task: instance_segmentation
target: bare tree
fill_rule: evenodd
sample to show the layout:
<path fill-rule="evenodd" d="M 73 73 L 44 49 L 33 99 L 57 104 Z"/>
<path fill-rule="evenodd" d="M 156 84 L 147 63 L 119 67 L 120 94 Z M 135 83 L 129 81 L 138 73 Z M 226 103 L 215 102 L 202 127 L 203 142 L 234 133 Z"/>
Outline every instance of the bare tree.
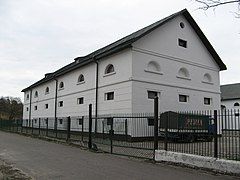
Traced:
<path fill-rule="evenodd" d="M 200 9 L 207 10 L 213 8 L 217 8 L 215 7 L 222 6 L 228 4 L 237 4 L 238 6 L 238 10 L 240 10 L 239 7 L 240 9 L 240 0 L 194 0 L 197 2 L 203 5 L 198 8 Z"/>
<path fill-rule="evenodd" d="M 1 97 L 0 100 L 0 118 L 6 118 L 10 120 L 21 118 L 22 118 L 23 105 L 20 98 L 12 97 Z"/>
<path fill-rule="evenodd" d="M 199 8 L 197 9 L 201 9 L 206 11 L 207 10 L 211 9 L 215 10 L 217 7 L 222 6 L 229 4 L 236 4 L 236 10 L 230 12 L 233 13 L 236 18 L 240 18 L 240 0 L 195 0 L 195 2 L 197 2 L 201 4 Z"/>

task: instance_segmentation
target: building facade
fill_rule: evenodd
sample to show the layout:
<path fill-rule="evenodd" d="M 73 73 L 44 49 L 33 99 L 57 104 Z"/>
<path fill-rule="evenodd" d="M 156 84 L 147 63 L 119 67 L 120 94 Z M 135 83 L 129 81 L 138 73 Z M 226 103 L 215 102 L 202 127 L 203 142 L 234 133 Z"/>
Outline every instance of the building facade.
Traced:
<path fill-rule="evenodd" d="M 240 109 L 240 83 L 235 83 L 237 84 L 232 84 L 222 85 L 220 86 L 221 92 L 221 108 L 224 109 Z"/>
<path fill-rule="evenodd" d="M 54 118 L 72 116 L 83 116 L 88 114 L 88 105 L 93 104 L 93 114 L 97 115 L 110 114 L 119 114 L 149 112 L 153 112 L 153 97 L 158 96 L 160 103 L 159 112 L 170 111 L 205 110 L 214 109 L 220 109 L 220 92 L 219 71 L 227 69 L 226 67 L 198 26 L 186 9 L 174 14 L 123 38 L 84 57 L 78 57 L 71 63 L 55 72 L 46 74 L 44 78 L 23 90 L 24 94 L 24 102 L 23 119 L 30 119 L 48 117 Z"/>

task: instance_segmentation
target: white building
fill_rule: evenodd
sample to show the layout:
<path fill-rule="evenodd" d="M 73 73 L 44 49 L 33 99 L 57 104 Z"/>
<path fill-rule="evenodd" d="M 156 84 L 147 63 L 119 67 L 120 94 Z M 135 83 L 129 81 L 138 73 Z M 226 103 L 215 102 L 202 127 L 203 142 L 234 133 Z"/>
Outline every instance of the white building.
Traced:
<path fill-rule="evenodd" d="M 232 84 L 222 85 L 220 86 L 221 92 L 221 105 L 222 109 L 240 109 L 240 83 L 235 83 L 237 84 Z"/>
<path fill-rule="evenodd" d="M 159 111 L 199 110 L 220 109 L 220 94 L 219 71 L 226 70 L 226 67 L 188 11 L 185 9 L 150 25 L 92 53 L 82 57 L 75 58 L 75 61 L 52 73 L 46 74 L 44 78 L 21 91 L 24 92 L 24 102 L 23 119 L 29 119 L 47 117 L 55 117 L 80 116 L 88 114 L 88 105 L 93 103 L 93 114 L 101 115 L 102 114 L 153 112 L 153 96 L 158 95 L 160 100 Z"/>

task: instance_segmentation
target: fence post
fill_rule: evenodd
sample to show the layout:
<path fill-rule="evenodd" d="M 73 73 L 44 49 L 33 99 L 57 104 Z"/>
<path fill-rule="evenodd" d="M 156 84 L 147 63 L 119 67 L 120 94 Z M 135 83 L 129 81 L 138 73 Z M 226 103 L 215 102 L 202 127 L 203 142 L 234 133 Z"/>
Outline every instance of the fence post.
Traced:
<path fill-rule="evenodd" d="M 82 116 L 82 134 L 81 139 L 83 143 L 84 138 L 83 140 L 84 130 L 84 116 Z"/>
<path fill-rule="evenodd" d="M 56 116 L 55 120 L 54 124 L 55 123 L 54 127 L 55 125 L 55 137 L 57 138 L 58 131 L 57 133 L 58 129 L 58 120 Z"/>
<path fill-rule="evenodd" d="M 165 125 L 165 135 L 164 144 L 164 148 L 167 152 L 168 148 L 168 128 L 169 116 L 169 112 L 167 112 L 167 117 L 165 119 L 165 123 L 164 121 Z"/>
<path fill-rule="evenodd" d="M 41 123 L 41 118 L 39 118 L 39 137 L 40 135 L 41 131 L 40 133 Z"/>
<path fill-rule="evenodd" d="M 110 132 L 109 130 L 110 138 L 110 152 L 112 155 L 113 151 L 113 137 L 114 133 L 113 126 L 113 118 L 110 118 L 110 124 L 111 122 L 110 127 Z"/>
<path fill-rule="evenodd" d="M 217 110 L 214 110 L 214 157 L 217 158 L 218 156 L 218 144 L 217 129 Z"/>
<path fill-rule="evenodd" d="M 126 142 L 128 139 L 128 128 L 127 119 L 125 119 L 125 134 Z"/>
<path fill-rule="evenodd" d="M 158 148 L 158 97 L 155 97 L 154 100 L 154 153 Z"/>
<path fill-rule="evenodd" d="M 104 121 L 102 121 L 102 138 L 104 139 L 105 138 L 104 133 L 104 127 L 105 129 L 104 125 Z"/>
<path fill-rule="evenodd" d="M 31 133 L 33 136 L 33 124 L 34 120 L 32 118 L 31 123 L 32 129 Z"/>
<path fill-rule="evenodd" d="M 48 118 L 46 118 L 46 136 L 48 136 Z"/>
<path fill-rule="evenodd" d="M 71 119 L 69 115 L 67 118 L 67 137 L 66 141 L 69 141 L 70 137 L 71 123 Z"/>
<path fill-rule="evenodd" d="M 88 148 L 91 149 L 92 147 L 92 104 L 89 104 L 89 133 Z"/>

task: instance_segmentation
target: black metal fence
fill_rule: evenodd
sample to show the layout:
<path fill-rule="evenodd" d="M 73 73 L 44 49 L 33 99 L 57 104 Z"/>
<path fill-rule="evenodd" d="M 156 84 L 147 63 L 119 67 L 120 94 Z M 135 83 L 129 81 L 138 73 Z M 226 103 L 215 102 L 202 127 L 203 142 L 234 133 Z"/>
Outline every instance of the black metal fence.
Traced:
<path fill-rule="evenodd" d="M 90 148 L 110 153 L 152 159 L 154 156 L 154 151 L 158 149 L 177 152 L 220 158 L 235 160 L 240 160 L 240 121 L 239 110 L 222 110 L 220 111 L 203 111 L 181 112 L 174 112 L 170 111 L 162 113 L 157 112 L 153 113 L 123 114 L 102 115 L 97 117 L 92 117 L 91 113 L 86 116 L 63 117 L 53 118 L 46 117 L 36 118 L 30 120 L 26 119 L 20 120 L 0 120 L 0 129 L 8 131 L 21 133 L 48 138 L 59 139 Z"/>

